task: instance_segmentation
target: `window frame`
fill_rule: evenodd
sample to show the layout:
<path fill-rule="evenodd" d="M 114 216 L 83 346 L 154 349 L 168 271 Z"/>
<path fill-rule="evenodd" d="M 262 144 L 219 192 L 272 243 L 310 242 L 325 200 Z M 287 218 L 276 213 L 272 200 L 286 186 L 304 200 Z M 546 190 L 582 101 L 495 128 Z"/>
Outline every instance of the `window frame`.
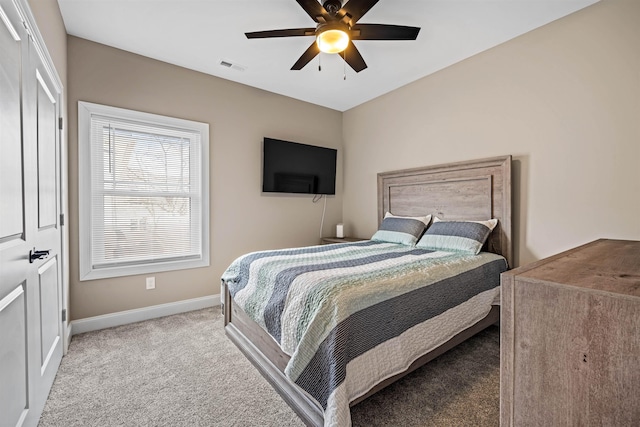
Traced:
<path fill-rule="evenodd" d="M 78 160 L 79 192 L 79 265 L 80 281 L 153 273 L 185 269 L 206 267 L 210 266 L 209 222 L 209 125 L 205 123 L 86 102 L 78 100 Z M 201 256 L 196 259 L 163 261 L 146 263 L 142 262 L 131 265 L 122 265 L 94 268 L 92 258 L 92 187 L 91 183 L 92 169 L 92 153 L 95 148 L 91 140 L 91 120 L 93 115 L 139 122 L 148 125 L 169 126 L 199 133 L 201 145 L 200 171 L 201 247 Z"/>

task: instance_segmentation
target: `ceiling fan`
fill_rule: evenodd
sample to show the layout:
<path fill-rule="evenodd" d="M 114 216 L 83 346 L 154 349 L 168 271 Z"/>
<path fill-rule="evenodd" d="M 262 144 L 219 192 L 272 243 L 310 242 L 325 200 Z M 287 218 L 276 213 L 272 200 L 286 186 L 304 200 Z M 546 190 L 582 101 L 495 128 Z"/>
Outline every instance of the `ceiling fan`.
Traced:
<path fill-rule="evenodd" d="M 330 53 L 338 53 L 353 70 L 357 72 L 364 70 L 367 66 L 360 53 L 353 43 L 353 40 L 415 40 L 420 30 L 418 27 L 380 24 L 357 24 L 358 20 L 376 4 L 379 0 L 348 0 L 343 6 L 341 0 L 326 0 L 322 5 L 316 0 L 295 0 L 316 23 L 317 27 L 261 31 L 245 33 L 247 39 L 262 38 L 310 36 L 315 36 L 316 40 L 302 55 L 290 70 L 300 70 L 321 52 Z"/>

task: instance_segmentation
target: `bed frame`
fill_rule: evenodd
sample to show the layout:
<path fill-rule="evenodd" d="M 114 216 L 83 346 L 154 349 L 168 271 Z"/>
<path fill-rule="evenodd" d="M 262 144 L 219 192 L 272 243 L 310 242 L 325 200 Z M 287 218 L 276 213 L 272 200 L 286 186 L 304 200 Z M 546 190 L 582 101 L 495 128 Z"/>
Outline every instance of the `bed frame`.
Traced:
<path fill-rule="evenodd" d="M 378 220 L 380 224 L 387 210 L 395 215 L 416 216 L 431 214 L 447 220 L 474 220 L 496 218 L 500 221 L 485 245 L 484 250 L 503 255 L 512 266 L 511 185 L 511 155 L 493 158 L 388 172 L 378 174 Z M 289 358 L 279 347 L 274 339 L 234 304 L 227 287 L 222 283 L 225 333 L 245 355 L 303 421 L 307 426 L 323 426 L 323 412 L 316 402 L 305 392 L 285 376 L 284 370 Z M 351 402 L 351 407 L 491 325 L 499 322 L 499 306 L 493 306 L 489 314 L 479 322 L 455 336 L 437 348 L 419 358 L 405 371 L 378 384 L 366 394 Z"/>

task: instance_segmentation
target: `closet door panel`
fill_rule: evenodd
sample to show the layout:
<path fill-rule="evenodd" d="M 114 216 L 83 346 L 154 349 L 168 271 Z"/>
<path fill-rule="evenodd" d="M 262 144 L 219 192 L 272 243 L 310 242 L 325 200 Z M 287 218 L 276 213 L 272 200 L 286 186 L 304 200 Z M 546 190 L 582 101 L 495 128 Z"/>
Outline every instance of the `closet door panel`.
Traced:
<path fill-rule="evenodd" d="M 0 205 L 0 243 L 24 238 L 23 204 L 24 196 L 22 158 L 21 101 L 21 90 L 22 50 L 21 38 L 17 29 L 8 17 L 17 15 L 9 2 L 1 2 L 0 7 L 0 70 L 0 142 L 0 194 L 2 198 Z"/>

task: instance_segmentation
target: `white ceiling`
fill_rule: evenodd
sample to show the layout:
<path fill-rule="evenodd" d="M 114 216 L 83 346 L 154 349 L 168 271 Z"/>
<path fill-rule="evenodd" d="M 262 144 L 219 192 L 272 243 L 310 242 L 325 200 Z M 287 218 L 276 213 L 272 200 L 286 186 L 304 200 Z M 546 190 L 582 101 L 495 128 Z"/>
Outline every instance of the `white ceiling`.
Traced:
<path fill-rule="evenodd" d="M 318 71 L 318 57 L 300 71 L 290 71 L 291 67 L 313 41 L 313 36 L 246 40 L 244 32 L 289 28 L 314 27 L 314 23 L 295 0 L 58 0 L 68 34 L 216 76 L 340 111 L 344 111 L 592 4 L 600 0 L 380 0 L 359 22 L 422 27 L 416 41 L 353 41 L 369 67 L 357 74 L 336 55 L 321 54 L 322 71 Z M 232 62 L 244 71 L 219 65 L 221 61 Z"/>

